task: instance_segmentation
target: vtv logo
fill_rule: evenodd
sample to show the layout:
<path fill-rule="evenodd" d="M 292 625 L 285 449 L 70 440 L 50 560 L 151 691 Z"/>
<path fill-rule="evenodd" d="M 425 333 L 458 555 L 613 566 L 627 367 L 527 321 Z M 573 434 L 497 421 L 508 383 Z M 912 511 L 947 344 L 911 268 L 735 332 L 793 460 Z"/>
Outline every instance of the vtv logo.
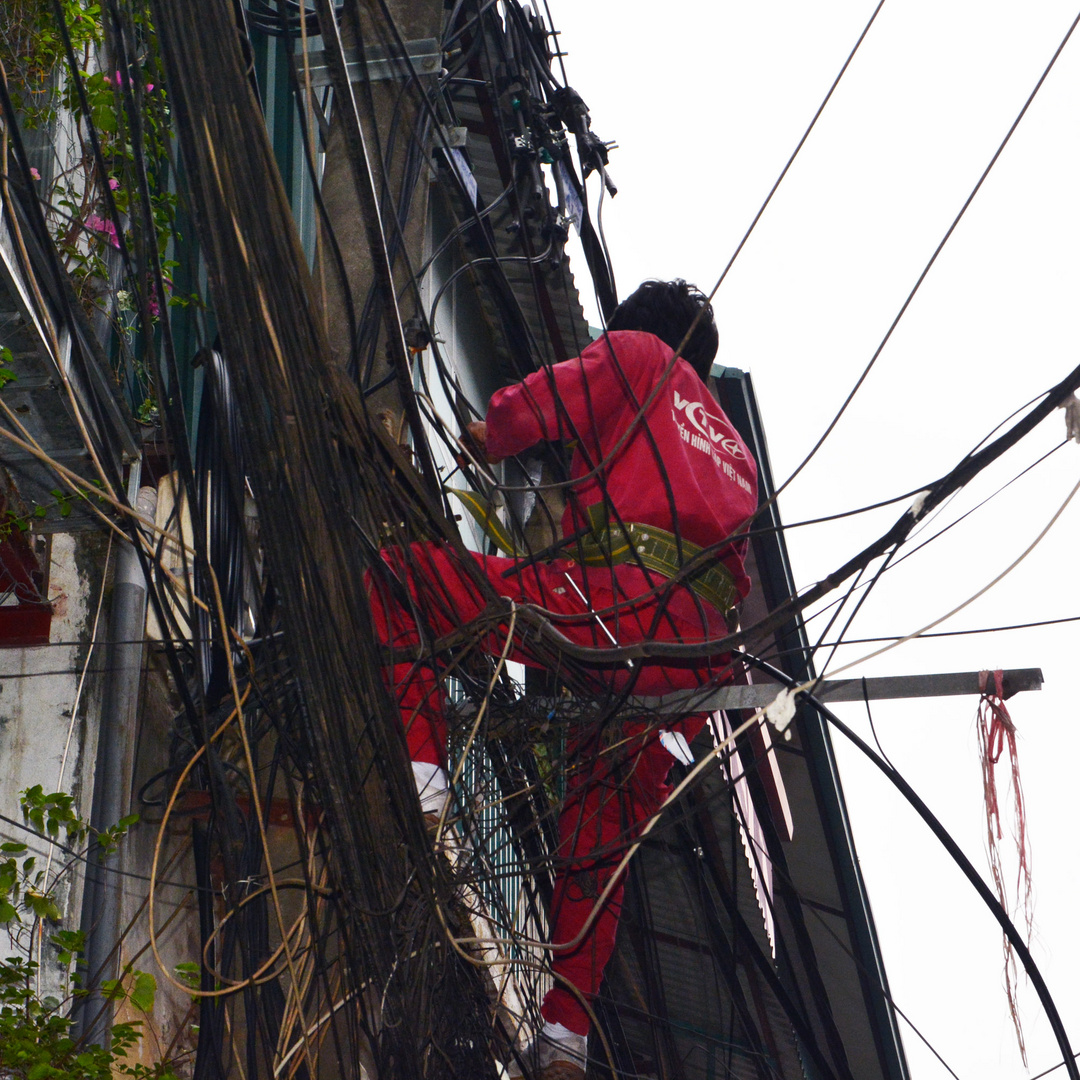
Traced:
<path fill-rule="evenodd" d="M 702 435 L 735 459 L 745 459 L 746 453 L 734 430 L 723 420 L 708 412 L 704 404 L 699 401 L 682 398 L 676 389 L 674 395 L 674 407 L 677 412 L 682 412 L 691 425 Z"/>

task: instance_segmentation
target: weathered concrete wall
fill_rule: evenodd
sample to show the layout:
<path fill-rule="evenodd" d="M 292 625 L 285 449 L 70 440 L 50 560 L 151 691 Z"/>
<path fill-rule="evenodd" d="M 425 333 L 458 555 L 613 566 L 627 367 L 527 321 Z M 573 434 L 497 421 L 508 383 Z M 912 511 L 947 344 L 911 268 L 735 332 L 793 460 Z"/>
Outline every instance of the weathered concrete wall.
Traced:
<path fill-rule="evenodd" d="M 51 543 L 49 597 L 56 602 L 49 644 L 32 648 L 0 649 L 0 813 L 12 821 L 0 821 L 0 841 L 24 842 L 39 861 L 38 867 L 50 866 L 49 881 L 71 858 L 18 826 L 22 819 L 19 803 L 19 792 L 39 783 L 46 792 L 63 791 L 75 794 L 78 812 L 87 818 L 92 796 L 92 771 L 85 770 L 84 761 L 94 761 L 99 713 L 102 649 L 91 642 L 96 610 L 103 596 L 107 541 L 100 533 L 54 534 Z M 81 872 L 67 873 L 54 894 L 64 914 L 64 927 L 78 927 L 81 903 Z M 43 991 L 55 992 L 56 972 L 43 976 Z M 0 934 L 0 949 L 10 952 L 7 936 Z M 103 637 L 107 597 L 98 631 Z"/>

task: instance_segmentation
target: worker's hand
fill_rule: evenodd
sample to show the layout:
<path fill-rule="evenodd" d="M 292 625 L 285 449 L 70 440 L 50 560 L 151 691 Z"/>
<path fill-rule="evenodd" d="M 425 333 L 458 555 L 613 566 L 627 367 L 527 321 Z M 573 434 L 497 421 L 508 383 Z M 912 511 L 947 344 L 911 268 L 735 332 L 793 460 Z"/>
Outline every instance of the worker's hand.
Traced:
<path fill-rule="evenodd" d="M 468 447 L 471 443 L 477 452 L 477 456 L 491 464 L 496 464 L 503 458 L 490 455 L 487 450 L 487 430 L 485 421 L 473 421 L 466 426 L 466 435 L 462 442 Z"/>

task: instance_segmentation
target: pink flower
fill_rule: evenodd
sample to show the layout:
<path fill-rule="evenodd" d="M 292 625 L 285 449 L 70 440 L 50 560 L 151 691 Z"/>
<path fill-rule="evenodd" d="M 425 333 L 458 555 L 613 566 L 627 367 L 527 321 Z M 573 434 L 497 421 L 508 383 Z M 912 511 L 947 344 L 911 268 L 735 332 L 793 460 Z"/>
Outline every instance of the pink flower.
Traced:
<path fill-rule="evenodd" d="M 112 81 L 107 75 L 103 77 L 103 83 L 107 86 L 112 86 Z"/>
<path fill-rule="evenodd" d="M 117 190 L 120 186 L 120 182 L 115 178 L 110 178 L 108 182 L 110 190 Z"/>
<path fill-rule="evenodd" d="M 155 84 L 151 83 L 148 83 L 145 88 L 147 93 L 152 92 Z"/>
<path fill-rule="evenodd" d="M 94 215 L 87 217 L 85 224 L 86 228 L 91 231 L 105 236 L 113 247 L 119 249 L 120 245 L 117 237 L 117 233 L 115 225 L 111 220 L 106 220 Z"/>
<path fill-rule="evenodd" d="M 149 315 L 153 318 L 159 317 L 160 313 L 160 309 L 159 294 L 153 277 L 148 276 L 147 281 L 147 295 L 146 304 Z M 173 289 L 173 284 L 168 275 L 162 273 L 162 276 L 166 291 Z"/>
<path fill-rule="evenodd" d="M 41 177 L 39 172 L 36 167 L 31 167 L 29 171 L 32 178 L 36 181 L 40 181 Z"/>

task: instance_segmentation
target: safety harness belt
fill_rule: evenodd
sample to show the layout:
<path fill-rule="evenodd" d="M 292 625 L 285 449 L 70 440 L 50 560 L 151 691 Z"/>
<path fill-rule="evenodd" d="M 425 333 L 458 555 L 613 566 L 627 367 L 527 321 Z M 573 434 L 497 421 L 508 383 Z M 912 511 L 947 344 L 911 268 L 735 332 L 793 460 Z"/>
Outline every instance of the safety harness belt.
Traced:
<path fill-rule="evenodd" d="M 633 562 L 669 578 L 676 577 L 684 566 L 699 557 L 704 549 L 659 527 L 633 522 L 609 523 L 606 505 L 597 503 L 587 509 L 590 531 L 575 545 L 567 549 L 566 556 L 589 566 L 610 566 Z M 681 581 L 703 600 L 724 614 L 736 605 L 740 597 L 733 577 L 722 563 L 702 560 L 702 566 Z M 501 552 L 518 558 L 522 557 L 493 507 L 475 493 L 449 487 L 447 491 L 457 497 L 486 535 Z"/>

